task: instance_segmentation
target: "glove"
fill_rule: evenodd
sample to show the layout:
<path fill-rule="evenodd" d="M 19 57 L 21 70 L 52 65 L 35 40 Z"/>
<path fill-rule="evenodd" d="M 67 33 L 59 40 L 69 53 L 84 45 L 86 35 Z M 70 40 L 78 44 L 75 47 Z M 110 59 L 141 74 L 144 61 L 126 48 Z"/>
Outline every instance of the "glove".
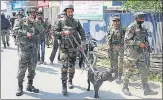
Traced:
<path fill-rule="evenodd" d="M 68 36 L 72 34 L 70 31 L 62 31 L 61 34 L 63 36 Z"/>
<path fill-rule="evenodd" d="M 28 32 L 27 33 L 27 38 L 31 39 L 32 38 L 32 34 Z"/>
<path fill-rule="evenodd" d="M 140 45 L 141 48 L 146 48 L 146 47 L 145 43 L 141 42 Z"/>

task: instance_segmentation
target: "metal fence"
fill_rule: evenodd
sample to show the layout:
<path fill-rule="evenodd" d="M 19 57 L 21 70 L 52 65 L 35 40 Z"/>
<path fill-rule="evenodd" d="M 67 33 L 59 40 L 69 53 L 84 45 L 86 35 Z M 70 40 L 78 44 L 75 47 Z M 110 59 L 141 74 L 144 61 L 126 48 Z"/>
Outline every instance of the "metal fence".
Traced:
<path fill-rule="evenodd" d="M 84 20 L 80 20 L 81 23 L 86 33 L 89 32 L 90 32 L 92 38 L 94 38 L 98 40 L 101 44 L 105 44 L 106 42 L 106 40 L 107 28 L 110 23 L 110 20 L 113 15 L 118 14 L 121 18 L 121 22 L 122 26 L 126 27 L 131 23 L 134 21 L 133 13 L 106 13 L 103 15 L 104 17 L 102 21 Z M 153 53 L 161 53 L 163 52 L 162 47 L 162 26 L 163 18 L 162 14 L 154 13 L 148 13 L 145 17 L 145 23 L 144 21 L 143 26 L 147 28 L 150 35 L 148 39 L 149 39 L 150 45 L 153 49 L 152 50 Z"/>

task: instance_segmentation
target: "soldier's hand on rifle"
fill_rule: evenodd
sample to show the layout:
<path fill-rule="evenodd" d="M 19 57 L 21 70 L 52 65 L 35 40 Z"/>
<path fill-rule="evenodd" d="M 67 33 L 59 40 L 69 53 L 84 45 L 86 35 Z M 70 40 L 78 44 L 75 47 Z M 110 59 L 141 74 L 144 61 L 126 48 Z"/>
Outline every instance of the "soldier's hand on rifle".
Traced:
<path fill-rule="evenodd" d="M 32 38 L 32 34 L 28 32 L 27 33 L 27 38 L 31 39 Z"/>
<path fill-rule="evenodd" d="M 72 32 L 68 31 L 62 31 L 61 34 L 63 36 L 68 36 L 72 34 Z"/>
<path fill-rule="evenodd" d="M 146 48 L 146 47 L 145 43 L 141 42 L 140 45 L 141 48 Z"/>

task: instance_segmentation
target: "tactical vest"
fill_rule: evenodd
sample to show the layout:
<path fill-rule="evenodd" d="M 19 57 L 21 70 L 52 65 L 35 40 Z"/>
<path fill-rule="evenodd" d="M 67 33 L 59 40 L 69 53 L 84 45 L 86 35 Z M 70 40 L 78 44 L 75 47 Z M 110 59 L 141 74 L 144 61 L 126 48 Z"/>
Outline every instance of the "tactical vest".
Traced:
<path fill-rule="evenodd" d="M 33 49 L 31 48 L 35 48 L 36 39 L 35 32 L 34 23 L 29 23 L 28 19 L 27 18 L 23 18 L 25 19 L 22 19 L 21 24 L 21 30 L 25 32 L 28 32 L 32 34 L 32 38 L 30 39 L 28 39 L 26 33 L 21 34 L 21 32 L 18 36 L 19 40 L 19 43 L 21 50 L 26 50 L 30 48 Z"/>
<path fill-rule="evenodd" d="M 111 40 L 111 44 L 117 45 L 120 44 L 124 44 L 122 42 L 124 41 L 122 40 L 124 37 L 124 30 L 123 30 L 120 28 L 116 30 L 113 28 L 112 28 L 110 32 L 111 38 L 110 42 Z"/>
<path fill-rule="evenodd" d="M 140 28 L 136 25 L 135 25 L 132 27 L 134 31 L 134 34 L 132 38 L 131 39 L 140 41 L 145 43 L 146 41 L 146 36 L 144 35 L 147 35 L 147 30 L 143 28 Z M 133 45 L 133 48 L 136 50 L 140 51 L 140 49 L 141 49 L 139 45 Z"/>
<path fill-rule="evenodd" d="M 79 44 L 81 44 L 81 41 L 80 36 L 77 30 L 78 26 L 78 21 L 74 19 L 73 18 L 71 22 L 68 22 L 66 18 L 62 18 L 64 19 L 61 19 L 61 28 L 62 30 L 60 31 L 66 31 L 67 30 L 66 27 L 71 27 L 71 30 L 68 31 L 71 31 L 74 37 L 75 37 Z M 67 49 L 70 48 L 76 48 L 78 46 L 74 40 L 72 36 L 62 36 L 61 39 L 61 48 Z"/>

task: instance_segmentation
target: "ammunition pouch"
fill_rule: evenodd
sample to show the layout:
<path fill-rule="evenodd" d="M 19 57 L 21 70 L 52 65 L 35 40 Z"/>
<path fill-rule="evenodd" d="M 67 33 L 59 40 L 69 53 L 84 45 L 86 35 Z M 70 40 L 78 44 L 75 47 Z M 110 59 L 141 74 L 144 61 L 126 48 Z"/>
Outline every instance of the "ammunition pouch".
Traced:
<path fill-rule="evenodd" d="M 120 44 L 120 40 L 112 40 L 111 43 L 116 45 L 119 44 Z"/>

